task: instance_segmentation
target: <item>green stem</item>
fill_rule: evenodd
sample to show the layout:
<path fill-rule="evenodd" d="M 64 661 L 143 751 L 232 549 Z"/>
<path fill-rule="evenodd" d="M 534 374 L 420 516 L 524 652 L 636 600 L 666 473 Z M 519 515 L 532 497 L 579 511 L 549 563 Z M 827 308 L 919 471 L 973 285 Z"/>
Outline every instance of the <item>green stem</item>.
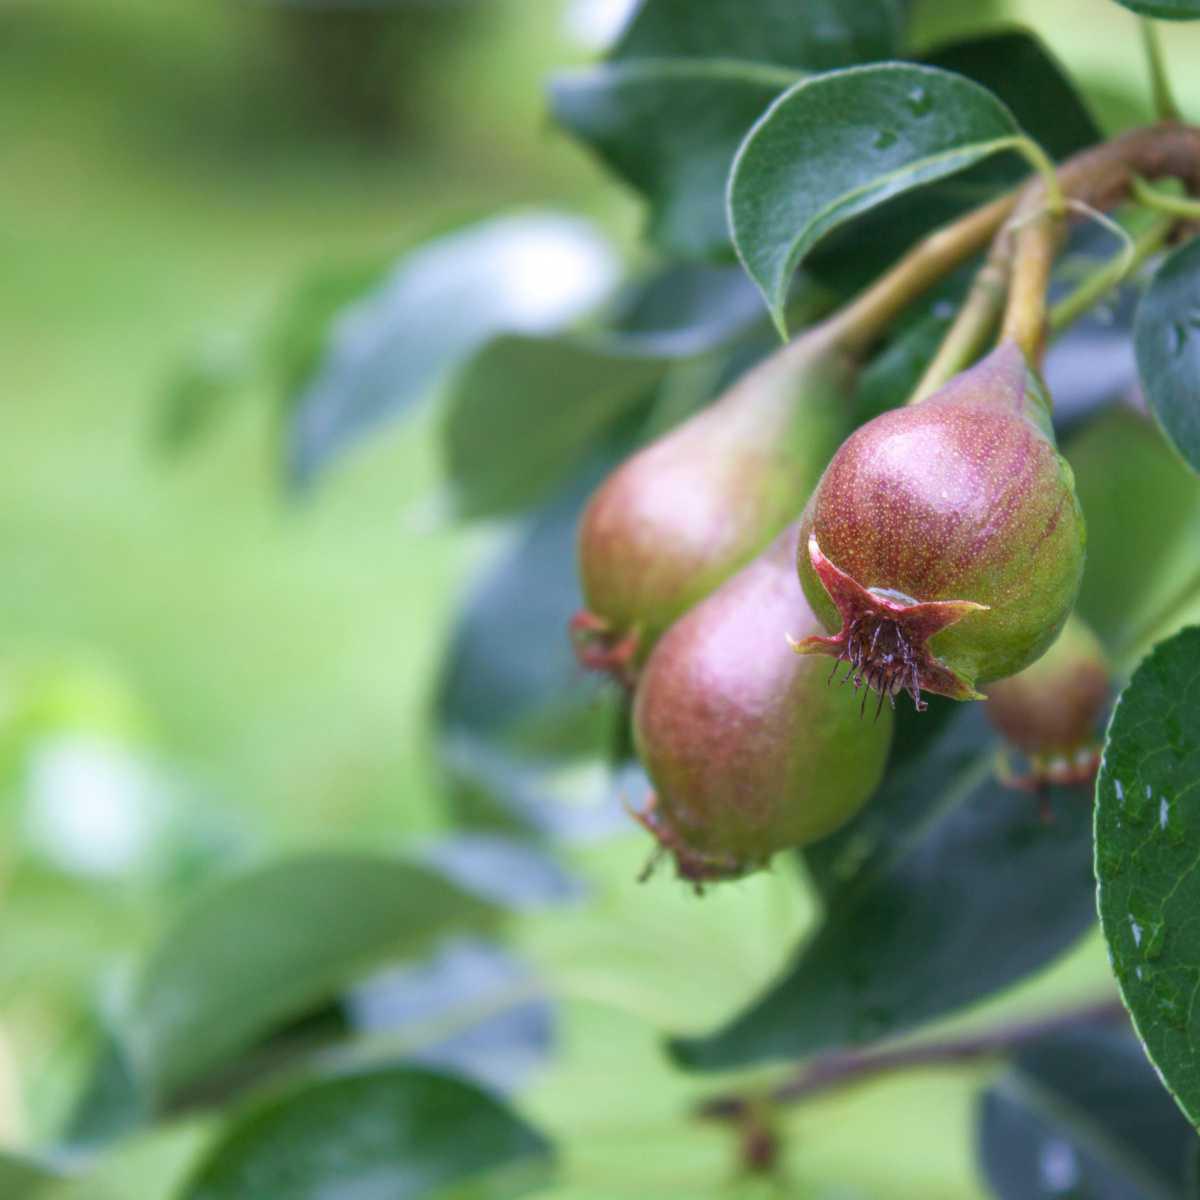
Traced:
<path fill-rule="evenodd" d="M 1091 308 L 1164 244 L 1176 222 L 1175 217 L 1158 217 L 1143 232 L 1133 237 L 1129 252 L 1115 256 L 1092 273 L 1074 290 L 1051 308 L 1047 322 L 1051 336 L 1060 333 Z"/>
<path fill-rule="evenodd" d="M 1135 173 L 1157 178 L 1173 175 L 1182 179 L 1193 193 L 1200 192 L 1200 130 L 1189 126 L 1161 124 L 1130 132 L 1073 157 L 1059 168 L 1058 177 L 1063 193 L 1071 198 L 1072 207 L 1109 210 L 1129 195 Z M 1017 208 L 1012 229 L 1016 231 L 1014 267 L 1001 338 L 1017 343 L 1031 363 L 1038 363 L 1044 348 L 1047 308 L 1046 293 L 1053 263 L 1067 230 L 1066 214 L 1054 215 L 1042 180 L 1036 180 L 1027 187 Z"/>
<path fill-rule="evenodd" d="M 823 328 L 844 350 L 853 355 L 864 353 L 899 313 L 919 296 L 985 246 L 1012 211 L 1016 198 L 1010 195 L 987 204 L 925 238 L 863 293 L 827 321 Z"/>
<path fill-rule="evenodd" d="M 1146 180 L 1136 175 L 1131 182 L 1131 192 L 1134 199 L 1143 206 L 1154 211 L 1190 220 L 1200 220 L 1200 201 L 1184 196 L 1175 195 L 1153 188 Z"/>
<path fill-rule="evenodd" d="M 907 403 L 915 404 L 932 394 L 975 360 L 985 347 L 1003 311 L 1011 264 L 1008 250 L 1009 238 L 996 238 L 992 252 L 977 273 L 965 300 L 934 357 L 930 362 Z"/>
<path fill-rule="evenodd" d="M 1143 17 L 1138 20 L 1151 81 L 1154 108 L 1157 116 L 1160 120 L 1175 121 L 1180 119 L 1180 113 L 1172 92 L 1156 25 L 1151 19 Z"/>

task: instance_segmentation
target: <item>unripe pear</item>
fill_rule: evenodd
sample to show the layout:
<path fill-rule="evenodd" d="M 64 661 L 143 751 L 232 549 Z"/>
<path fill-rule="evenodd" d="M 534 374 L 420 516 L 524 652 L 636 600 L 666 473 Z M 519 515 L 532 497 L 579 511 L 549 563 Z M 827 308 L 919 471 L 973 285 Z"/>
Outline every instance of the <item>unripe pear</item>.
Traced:
<path fill-rule="evenodd" d="M 1039 784 L 1087 784 L 1093 779 L 1099 763 L 1098 725 L 1111 697 L 1111 672 L 1103 650 L 1093 631 L 1073 613 L 1058 639 L 1043 656 L 1022 672 L 991 685 L 984 710 L 991 724 L 1002 734 L 1009 748 L 1019 751 L 1030 767 L 1025 776 L 1013 776 L 1006 762 L 1006 780 L 1016 786 L 1036 788 Z"/>
<path fill-rule="evenodd" d="M 803 514 L 799 569 L 806 596 L 832 636 L 808 638 L 798 649 L 844 659 L 857 687 L 864 683 L 890 698 L 906 690 L 920 709 L 924 690 L 962 700 L 981 698 L 977 686 L 1014 674 L 1036 660 L 1058 636 L 1074 604 L 1083 571 L 1085 532 L 1070 467 L 1056 450 L 1045 389 L 1017 346 L 1008 341 L 924 401 L 876 417 L 850 436 L 831 460 Z"/>
<path fill-rule="evenodd" d="M 645 661 L 660 635 L 680 616 L 750 560 L 795 517 L 848 426 L 845 398 L 852 378 L 851 364 L 828 329 L 817 328 L 777 352 L 744 375 L 722 398 L 625 461 L 597 490 L 582 517 L 578 540 L 581 583 L 587 609 L 572 625 L 581 659 L 586 665 L 629 674 Z"/>
<path fill-rule="evenodd" d="M 788 641 L 820 628 L 794 576 L 799 527 L 793 524 L 762 554 L 672 626 L 651 654 L 639 681 L 633 714 L 635 743 L 656 793 L 641 821 L 674 856 L 680 876 L 698 883 L 736 877 L 764 866 L 777 851 L 807 844 L 835 830 L 861 808 L 880 782 L 891 739 L 892 712 L 863 720 L 861 704 L 850 690 L 830 684 L 828 670 L 819 659 L 794 655 Z"/>

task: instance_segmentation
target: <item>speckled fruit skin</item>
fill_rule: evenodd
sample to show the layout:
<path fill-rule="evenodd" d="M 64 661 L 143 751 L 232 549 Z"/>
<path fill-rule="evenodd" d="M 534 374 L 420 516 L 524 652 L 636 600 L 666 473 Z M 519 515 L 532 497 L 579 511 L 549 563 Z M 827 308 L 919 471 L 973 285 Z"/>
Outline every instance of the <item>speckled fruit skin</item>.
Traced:
<path fill-rule="evenodd" d="M 987 611 L 975 611 L 929 638 L 928 649 L 970 687 L 1013 675 L 1037 659 L 1057 637 L 1076 599 L 1083 570 L 1085 531 L 1071 470 L 1055 447 L 1045 392 L 1014 343 L 1004 344 L 921 403 L 886 413 L 859 428 L 835 454 L 808 504 L 801 522 L 804 540 L 814 533 L 825 556 L 867 589 L 887 589 L 915 602 L 959 600 L 988 606 Z M 804 552 L 798 558 L 804 592 L 828 631 L 836 632 L 843 623 Z"/>
<path fill-rule="evenodd" d="M 845 401 L 852 369 L 829 335 L 819 330 L 797 339 L 748 372 L 718 401 L 628 459 L 597 489 L 582 518 L 578 538 L 580 578 L 587 611 L 617 637 L 637 633 L 636 662 L 644 662 L 659 635 L 678 617 L 762 550 L 797 514 L 848 426 Z"/>
<path fill-rule="evenodd" d="M 1079 617 L 1072 615 L 1059 638 L 1037 662 L 1015 676 L 996 682 L 990 689 L 984 712 L 1008 743 L 1032 758 L 1071 754 L 1092 742 L 1111 694 L 1111 674 L 1098 639 Z"/>
<path fill-rule="evenodd" d="M 794 567 L 798 530 L 794 523 L 761 555 L 673 626 L 652 653 L 640 680 L 633 713 L 635 742 L 655 790 L 655 801 L 642 820 L 674 854 L 680 875 L 697 882 L 738 876 L 765 864 L 776 851 L 809 843 L 839 828 L 870 797 L 881 779 L 891 739 L 892 714 L 886 706 L 877 720 L 873 710 L 861 717 L 859 700 L 850 689 L 829 683 L 828 661 L 794 654 L 787 640 L 816 630 L 819 626 L 796 581 Z"/>

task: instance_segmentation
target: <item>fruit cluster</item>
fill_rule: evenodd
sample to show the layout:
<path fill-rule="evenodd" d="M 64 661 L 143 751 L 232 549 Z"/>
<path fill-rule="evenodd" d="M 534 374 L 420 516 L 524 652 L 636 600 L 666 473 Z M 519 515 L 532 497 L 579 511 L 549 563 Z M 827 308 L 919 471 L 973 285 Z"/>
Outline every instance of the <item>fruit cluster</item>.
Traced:
<path fill-rule="evenodd" d="M 906 693 L 918 710 L 929 692 L 963 700 L 982 699 L 979 687 L 1016 675 L 1041 657 L 1063 630 L 1080 589 L 1085 528 L 1070 469 L 1056 449 L 1046 389 L 1021 348 L 1008 340 L 921 401 L 893 409 L 846 434 L 853 365 L 829 323 L 795 340 L 750 372 L 720 400 L 626 461 L 595 493 L 581 521 L 578 552 L 587 611 L 573 625 L 581 662 L 610 671 L 633 690 L 634 740 L 656 792 L 639 819 L 674 858 L 680 875 L 698 884 L 761 868 L 779 849 L 806 845 L 840 826 L 870 798 L 886 767 L 896 698 Z M 1076 719 L 1057 741 L 1092 723 L 1108 689 L 1084 671 Z M 1000 728 L 1029 703 L 1019 693 L 995 713 Z M 1019 741 L 1038 762 L 1045 748 Z"/>

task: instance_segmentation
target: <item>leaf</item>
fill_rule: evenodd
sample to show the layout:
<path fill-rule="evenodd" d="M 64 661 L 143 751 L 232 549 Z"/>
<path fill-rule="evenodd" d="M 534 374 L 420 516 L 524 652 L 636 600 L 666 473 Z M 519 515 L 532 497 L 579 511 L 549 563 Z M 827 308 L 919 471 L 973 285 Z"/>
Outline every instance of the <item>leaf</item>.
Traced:
<path fill-rule="evenodd" d="M 914 187 L 946 177 L 1003 148 L 1010 148 L 1020 129 L 1003 104 L 978 84 L 939 69 L 905 64 L 885 64 L 847 69 L 802 81 L 780 96 L 753 128 L 738 152 L 729 183 L 729 218 L 735 247 L 752 279 L 757 283 L 777 324 L 783 329 L 783 301 L 793 273 L 810 249 L 826 234 L 853 218 Z"/>
<path fill-rule="evenodd" d="M 1052 1200 L 1066 1196 L 1085 1196 L 1092 1200 L 1185 1200 L 1196 1194 L 1186 1186 L 1189 1158 L 1197 1146 L 1196 1134 L 1176 1108 L 1129 1030 L 1092 1026 L 1050 1036 L 1027 1045 L 1014 1056 L 1009 1071 L 982 1096 L 977 1117 L 977 1139 L 982 1169 L 998 1200 Z"/>
<path fill-rule="evenodd" d="M 543 332 L 560 329 L 600 302 L 614 285 L 616 268 L 611 250 L 585 222 L 551 213 L 535 213 L 494 219 L 425 244 L 401 259 L 378 289 L 342 313 L 329 332 L 325 356 L 297 398 L 289 438 L 289 470 L 300 484 L 308 481 L 337 454 L 366 431 L 404 413 L 429 394 L 450 367 L 499 331 Z"/>
<path fill-rule="evenodd" d="M 494 1200 L 522 1195 L 549 1181 L 552 1151 L 544 1139 L 490 1096 L 465 1082 L 415 1069 L 389 1068 L 306 1084 L 264 1104 L 232 1124 L 183 1191 L 180 1200 L 320 1200 L 337 1195 L 362 1200 L 419 1200 L 426 1197 L 458 1197 L 462 1200 Z"/>
<path fill-rule="evenodd" d="M 1088 552 L 1078 608 L 1113 655 L 1122 660 L 1148 637 L 1180 598 L 1197 588 L 1196 546 L 1200 544 L 1200 481 L 1168 446 L 1147 416 L 1125 409 L 1116 409 L 1103 415 L 1067 443 L 1065 453 L 1075 475 L 1077 491 L 1087 522 Z"/>
<path fill-rule="evenodd" d="M 1155 18 L 1171 20 L 1191 20 L 1200 19 L 1200 0 L 1116 0 L 1123 6 L 1142 15 Z"/>
<path fill-rule="evenodd" d="M 1172 252 L 1159 268 L 1137 314 L 1134 338 L 1139 374 L 1147 400 L 1168 437 L 1194 471 L 1200 472 L 1200 239 L 1193 239 Z"/>
<path fill-rule="evenodd" d="M 428 962 L 390 969 L 355 986 L 343 1001 L 352 1024 L 365 1039 L 368 1053 L 407 1061 L 460 1074 L 496 1092 L 511 1092 L 521 1087 L 548 1061 L 554 1045 L 555 1009 L 530 966 L 500 946 L 480 939 L 463 937 L 445 942 Z"/>
<path fill-rule="evenodd" d="M 1200 1013 L 1194 1000 L 1200 991 L 1200 936 L 1194 918 L 1200 899 L 1196 849 L 1200 836 L 1200 695 L 1200 628 L 1189 628 L 1159 646 L 1140 666 L 1119 700 L 1110 723 L 1097 790 L 1096 855 L 1100 920 L 1118 984 L 1149 1057 L 1193 1124 L 1200 1122 Z"/>
<path fill-rule="evenodd" d="M 443 436 L 445 463 L 454 511 L 461 518 L 493 517 L 518 511 L 541 499 L 564 480 L 598 438 L 661 378 L 666 368 L 662 360 L 629 353 L 620 345 L 576 337 L 548 338 L 508 335 L 496 338 L 475 355 L 455 380 L 446 404 Z"/>
<path fill-rule="evenodd" d="M 836 0 L 807 0 L 800 6 L 793 0 L 757 0 L 749 6 L 745 0 L 644 0 L 610 55 L 615 60 L 673 57 L 696 58 L 732 58 L 822 71 L 866 61 L 893 57 L 900 49 L 901 15 L 894 0 L 858 0 L 852 5 Z"/>
<path fill-rule="evenodd" d="M 592 832 L 611 827 L 620 816 L 609 787 L 593 788 L 586 803 L 570 791 L 560 773 L 581 761 L 598 763 L 608 756 L 619 728 L 621 704 L 618 694 L 578 668 L 567 634 L 567 622 L 582 604 L 575 566 L 574 541 L 578 517 L 595 484 L 608 472 L 613 455 L 599 453 L 565 489 L 523 525 L 471 590 L 446 656 L 436 704 L 441 762 L 457 785 L 454 799 L 459 824 L 485 823 L 562 834 Z"/>
<path fill-rule="evenodd" d="M 490 909 L 427 868 L 398 859 L 359 853 L 326 852 L 305 855 L 272 864 L 223 883 L 174 922 L 140 971 L 129 1006 L 126 1033 L 136 1071 L 162 1099 L 251 1045 L 258 1038 L 330 998 L 354 978 L 385 962 L 419 954 L 448 929 L 485 922 Z"/>
<path fill-rule="evenodd" d="M 0 1151 L 0 1195 L 6 1200 L 36 1200 L 59 1176 L 46 1167 L 27 1159 Z"/>
<path fill-rule="evenodd" d="M 938 46 L 923 57 L 925 65 L 952 71 L 984 86 L 1010 110 L 1019 125 L 1057 160 L 1097 142 L 1103 137 L 1070 79 L 1039 38 L 1025 30 L 1013 29 Z M 807 267 L 820 280 L 845 294 L 864 288 L 921 237 L 1021 180 L 1029 172 L 1025 163 L 1012 155 L 981 161 L 954 179 L 928 184 L 852 220 L 822 241 L 808 258 Z"/>
<path fill-rule="evenodd" d="M 687 1068 L 709 1070 L 808 1055 L 816 1051 L 895 1035 L 993 993 L 1048 963 L 1082 934 L 1094 919 L 1089 805 L 1086 791 L 1054 791 L 1052 823 L 1043 824 L 1029 795 L 1003 788 L 994 777 L 995 744 L 979 706 L 969 704 L 950 714 L 947 730 L 918 753 L 903 754 L 868 807 L 843 830 L 813 847 L 805 856 L 824 899 L 824 917 L 786 970 L 746 1011 L 709 1037 L 673 1041 L 674 1056 Z"/>
<path fill-rule="evenodd" d="M 738 146 L 767 105 L 798 78 L 797 72 L 765 64 L 724 59 L 650 59 L 606 64 L 584 71 L 561 74 L 550 83 L 551 109 L 556 120 L 589 146 L 610 169 L 646 196 L 650 206 L 647 236 L 668 254 L 689 258 L 724 256 L 731 252 L 725 205 L 726 180 Z"/>

